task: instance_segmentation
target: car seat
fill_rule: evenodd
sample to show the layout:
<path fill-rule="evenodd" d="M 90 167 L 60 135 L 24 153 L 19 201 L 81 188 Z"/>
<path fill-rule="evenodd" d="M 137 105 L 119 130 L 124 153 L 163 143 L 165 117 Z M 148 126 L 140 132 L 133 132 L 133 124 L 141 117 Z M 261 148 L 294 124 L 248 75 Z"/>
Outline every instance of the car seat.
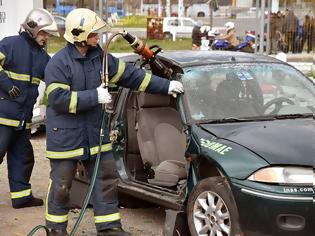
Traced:
<path fill-rule="evenodd" d="M 186 170 L 186 162 L 184 156 L 186 144 L 186 137 L 183 131 L 179 113 L 174 108 L 170 106 L 171 99 L 170 96 L 146 94 L 141 93 L 138 98 L 138 102 L 139 110 L 137 114 L 137 136 L 141 157 L 145 166 L 150 166 L 154 173 L 153 178 L 149 177 L 147 182 L 160 186 L 171 187 L 176 185 L 178 181 L 187 177 Z"/>

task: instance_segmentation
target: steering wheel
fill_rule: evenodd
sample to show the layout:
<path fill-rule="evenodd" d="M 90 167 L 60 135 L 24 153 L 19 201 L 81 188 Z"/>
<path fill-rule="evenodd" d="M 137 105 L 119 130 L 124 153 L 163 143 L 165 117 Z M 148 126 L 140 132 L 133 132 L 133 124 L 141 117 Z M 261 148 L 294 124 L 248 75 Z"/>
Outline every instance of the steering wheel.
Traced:
<path fill-rule="evenodd" d="M 274 115 L 278 113 L 282 107 L 282 106 L 283 103 L 287 103 L 291 105 L 294 105 L 294 102 L 288 98 L 284 97 L 278 97 L 271 100 L 264 105 L 264 115 L 266 111 L 270 106 L 275 105 L 275 108 L 270 112 L 266 115 Z"/>

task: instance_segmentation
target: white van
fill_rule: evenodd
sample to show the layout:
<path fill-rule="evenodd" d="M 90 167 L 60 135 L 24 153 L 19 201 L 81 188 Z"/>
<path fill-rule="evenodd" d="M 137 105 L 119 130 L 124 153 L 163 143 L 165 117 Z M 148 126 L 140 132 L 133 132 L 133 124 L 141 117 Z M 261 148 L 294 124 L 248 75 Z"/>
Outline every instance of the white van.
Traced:
<path fill-rule="evenodd" d="M 165 17 L 163 20 L 163 33 L 165 38 L 174 38 L 174 36 L 179 37 L 191 37 L 193 28 L 196 23 L 193 19 L 185 17 Z"/>

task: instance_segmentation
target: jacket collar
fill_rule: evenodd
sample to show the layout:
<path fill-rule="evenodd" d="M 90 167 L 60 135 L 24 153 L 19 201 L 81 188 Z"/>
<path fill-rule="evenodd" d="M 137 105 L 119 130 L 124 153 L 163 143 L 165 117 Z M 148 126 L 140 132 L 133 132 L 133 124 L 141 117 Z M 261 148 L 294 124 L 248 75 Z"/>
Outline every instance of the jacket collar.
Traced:
<path fill-rule="evenodd" d="M 35 41 L 36 40 L 32 38 L 27 32 L 24 31 L 19 34 L 32 46 L 32 47 L 37 49 L 41 49 L 40 45 Z"/>
<path fill-rule="evenodd" d="M 89 49 L 85 57 L 81 55 L 77 49 L 76 48 L 74 44 L 68 43 L 67 44 L 67 49 L 69 52 L 70 56 L 74 59 L 82 59 L 80 60 L 90 59 L 94 58 L 103 54 L 103 51 L 99 45 L 95 48 L 93 48 Z"/>

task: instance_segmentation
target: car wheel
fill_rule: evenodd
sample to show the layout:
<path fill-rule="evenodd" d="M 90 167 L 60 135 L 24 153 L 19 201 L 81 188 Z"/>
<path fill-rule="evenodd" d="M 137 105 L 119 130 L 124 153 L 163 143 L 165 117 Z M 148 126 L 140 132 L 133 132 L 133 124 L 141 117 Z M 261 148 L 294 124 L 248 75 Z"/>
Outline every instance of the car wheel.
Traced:
<path fill-rule="evenodd" d="M 164 39 L 172 39 L 172 34 L 170 32 L 166 32 L 165 34 L 164 32 Z"/>
<path fill-rule="evenodd" d="M 200 181 L 194 188 L 189 198 L 188 203 L 187 215 L 189 228 L 192 236 L 207 236 L 205 235 L 214 236 L 235 236 L 240 235 L 241 230 L 239 224 L 237 208 L 231 191 L 226 181 L 223 177 L 211 177 Z"/>

